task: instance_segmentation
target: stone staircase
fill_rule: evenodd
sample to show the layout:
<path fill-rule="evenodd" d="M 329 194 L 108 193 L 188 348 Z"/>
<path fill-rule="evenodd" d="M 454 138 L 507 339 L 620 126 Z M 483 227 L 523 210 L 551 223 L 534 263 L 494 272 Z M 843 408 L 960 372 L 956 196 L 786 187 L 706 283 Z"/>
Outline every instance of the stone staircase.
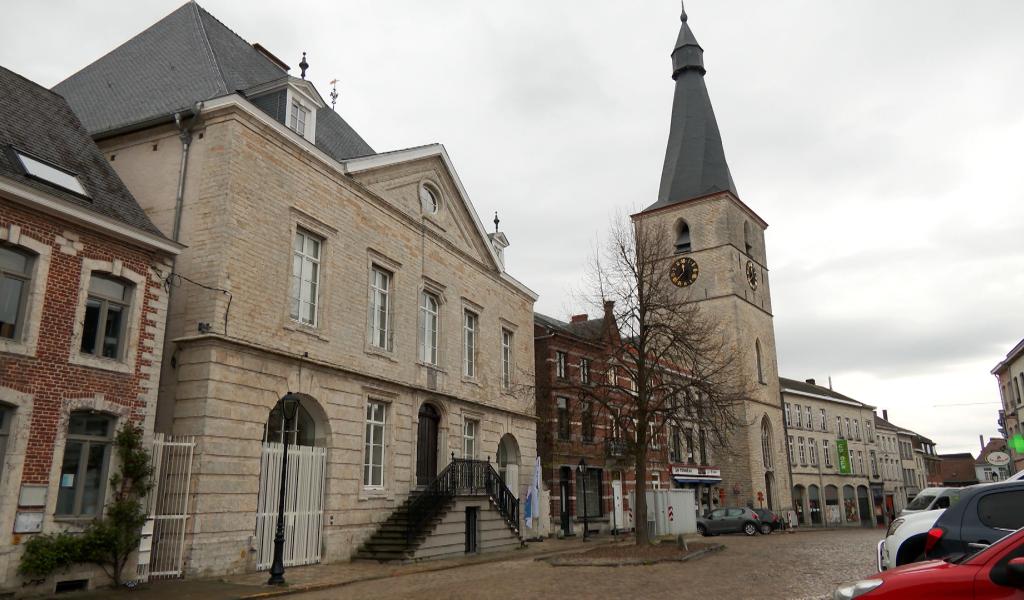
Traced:
<path fill-rule="evenodd" d="M 403 562 L 464 554 L 465 532 L 464 510 L 468 507 L 476 507 L 478 514 L 478 551 L 483 552 L 517 547 L 523 544 L 519 528 L 519 511 L 518 502 L 489 463 L 453 458 L 453 461 L 426 490 L 413 491 L 357 550 L 352 559 L 386 562 L 393 561 Z"/>

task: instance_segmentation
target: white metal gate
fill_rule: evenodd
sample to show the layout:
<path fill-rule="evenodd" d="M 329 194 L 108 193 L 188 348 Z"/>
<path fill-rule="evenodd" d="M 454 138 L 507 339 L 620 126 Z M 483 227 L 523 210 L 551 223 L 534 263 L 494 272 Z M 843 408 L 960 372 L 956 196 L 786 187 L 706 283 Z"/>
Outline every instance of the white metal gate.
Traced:
<path fill-rule="evenodd" d="M 181 577 L 184 551 L 184 538 L 189 515 L 188 509 L 192 462 L 195 444 L 194 437 L 169 437 L 157 432 L 155 436 L 152 455 L 154 487 L 149 496 L 149 516 L 142 533 L 137 571 L 140 579 Z"/>
<path fill-rule="evenodd" d="M 289 445 L 285 503 L 285 531 L 284 564 L 290 566 L 318 563 L 321 557 L 322 537 L 323 505 L 326 471 L 326 448 Z M 263 443 L 258 511 L 255 535 L 257 548 L 257 569 L 265 570 L 270 568 L 273 557 L 273 542 L 276 530 L 280 490 L 283 447 L 282 443 Z"/>

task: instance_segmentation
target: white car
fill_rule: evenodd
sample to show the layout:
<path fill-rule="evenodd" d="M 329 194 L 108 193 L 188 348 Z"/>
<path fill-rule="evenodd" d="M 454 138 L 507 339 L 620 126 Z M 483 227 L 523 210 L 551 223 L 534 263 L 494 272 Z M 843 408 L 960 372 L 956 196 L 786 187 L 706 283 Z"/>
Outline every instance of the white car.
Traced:
<path fill-rule="evenodd" d="M 908 505 L 900 512 L 898 516 L 903 517 L 913 513 L 947 508 L 956 502 L 959 498 L 960 488 L 936 487 L 938 488 L 926 488 L 920 491 Z"/>
<path fill-rule="evenodd" d="M 877 567 L 879 571 L 885 571 L 918 560 L 924 553 L 925 540 L 928 532 L 946 509 L 937 509 L 928 511 L 916 512 L 902 516 L 892 521 L 886 533 L 886 538 L 880 541 L 877 547 Z"/>

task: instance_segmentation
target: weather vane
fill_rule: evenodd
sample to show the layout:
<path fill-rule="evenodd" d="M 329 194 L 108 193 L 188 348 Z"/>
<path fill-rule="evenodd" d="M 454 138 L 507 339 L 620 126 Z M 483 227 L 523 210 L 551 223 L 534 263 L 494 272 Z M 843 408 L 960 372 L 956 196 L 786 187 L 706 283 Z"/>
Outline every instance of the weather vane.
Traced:
<path fill-rule="evenodd" d="M 337 88 L 336 90 L 337 79 L 334 79 L 329 82 L 332 86 L 332 91 L 331 89 L 330 95 L 332 106 L 332 110 L 336 110 L 335 106 L 338 95 Z"/>

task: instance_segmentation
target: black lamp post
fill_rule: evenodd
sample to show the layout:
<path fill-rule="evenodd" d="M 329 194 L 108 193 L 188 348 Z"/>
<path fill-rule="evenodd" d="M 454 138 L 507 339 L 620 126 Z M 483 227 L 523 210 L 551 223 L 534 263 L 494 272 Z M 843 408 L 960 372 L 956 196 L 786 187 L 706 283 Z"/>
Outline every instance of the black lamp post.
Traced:
<path fill-rule="evenodd" d="M 585 458 L 581 458 L 577 467 L 582 483 L 583 511 L 583 527 L 584 525 L 583 538 L 584 541 L 588 540 L 589 536 L 588 518 L 586 489 L 587 469 Z"/>
<path fill-rule="evenodd" d="M 284 549 L 284 522 L 288 450 L 288 438 L 289 426 L 296 416 L 300 401 L 300 396 L 289 391 L 285 396 L 280 399 L 274 410 L 279 411 L 282 417 L 283 451 L 278 512 L 274 542 L 274 553 L 268 581 L 268 585 L 285 585 L 283 557 Z"/>

